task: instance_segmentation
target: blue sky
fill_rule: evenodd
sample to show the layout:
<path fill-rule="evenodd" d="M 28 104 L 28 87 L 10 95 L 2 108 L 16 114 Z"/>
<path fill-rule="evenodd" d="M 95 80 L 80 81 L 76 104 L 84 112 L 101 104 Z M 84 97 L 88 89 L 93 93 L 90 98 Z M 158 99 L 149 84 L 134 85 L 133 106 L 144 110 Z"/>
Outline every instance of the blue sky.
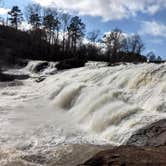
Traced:
<path fill-rule="evenodd" d="M 106 0 L 64 0 L 33 0 L 39 3 L 44 6 L 51 6 L 51 7 L 55 6 L 61 8 L 70 12 L 74 12 L 82 18 L 87 27 L 87 32 L 94 30 L 101 30 L 101 36 L 105 32 L 109 31 L 116 27 L 120 28 L 123 32 L 129 34 L 136 33 L 140 34 L 145 44 L 146 52 L 153 51 L 157 56 L 161 56 L 164 59 L 166 59 L 166 16 L 166 0 Z M 8 0 L 4 0 L 4 4 L 2 8 L 10 8 L 14 5 L 18 5 L 23 10 L 28 3 L 32 2 L 32 0 Z M 0 13 L 3 10 L 1 8 Z"/>

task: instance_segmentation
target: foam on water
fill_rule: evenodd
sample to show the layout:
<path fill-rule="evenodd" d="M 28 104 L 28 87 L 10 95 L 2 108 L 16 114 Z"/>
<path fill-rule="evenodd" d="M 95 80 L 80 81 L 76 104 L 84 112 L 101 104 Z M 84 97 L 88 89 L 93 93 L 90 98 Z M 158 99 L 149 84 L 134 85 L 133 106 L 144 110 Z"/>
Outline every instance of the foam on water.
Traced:
<path fill-rule="evenodd" d="M 111 143 L 117 145 L 124 144 L 133 133 L 140 128 L 145 126 L 159 119 L 166 118 L 166 64 L 157 65 L 155 64 L 141 64 L 137 65 L 131 64 L 112 67 L 107 67 L 103 64 L 93 65 L 89 64 L 82 68 L 67 70 L 47 77 L 47 79 L 40 83 L 37 83 L 32 79 L 25 80 L 21 86 L 4 87 L 0 89 L 0 112 L 1 116 L 0 121 L 0 146 L 13 147 L 24 150 L 33 150 L 51 148 L 63 143 L 92 143 L 96 144 Z"/>

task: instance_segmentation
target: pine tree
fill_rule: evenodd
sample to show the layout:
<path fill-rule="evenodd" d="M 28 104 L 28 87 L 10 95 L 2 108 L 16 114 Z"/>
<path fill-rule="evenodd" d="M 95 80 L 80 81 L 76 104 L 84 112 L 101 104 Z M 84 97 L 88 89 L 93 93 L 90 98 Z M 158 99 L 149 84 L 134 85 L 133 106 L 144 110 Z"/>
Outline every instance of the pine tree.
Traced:
<path fill-rule="evenodd" d="M 57 31 L 57 26 L 58 28 L 60 23 L 59 20 L 56 18 L 54 18 L 53 14 L 49 14 L 45 16 L 44 15 L 43 21 L 43 25 L 47 31 L 49 36 L 49 42 L 51 42 L 51 37 L 53 40 L 54 37 L 54 33 L 56 29 Z"/>
<path fill-rule="evenodd" d="M 25 10 L 26 16 L 28 23 L 32 25 L 33 30 L 37 30 L 41 25 L 42 24 L 41 21 L 41 9 L 40 5 L 36 4 L 29 4 L 26 8 L 26 12 Z"/>
<path fill-rule="evenodd" d="M 41 25 L 41 20 L 39 15 L 37 14 L 39 13 L 31 13 L 30 17 L 29 18 L 29 22 L 32 26 L 34 30 L 38 29 Z"/>
<path fill-rule="evenodd" d="M 84 34 L 85 29 L 85 25 L 82 21 L 78 16 L 76 16 L 72 18 L 70 22 L 70 24 L 67 29 L 68 29 L 69 41 L 71 45 L 71 47 L 74 51 L 75 53 L 76 51 L 77 43 L 84 37 L 85 33 Z"/>
<path fill-rule="evenodd" d="M 59 12 L 55 9 L 48 8 L 44 10 L 43 22 L 42 24 L 47 34 L 47 39 L 50 43 L 55 44 L 55 43 L 58 44 L 59 38 L 59 33 L 60 25 Z"/>
<path fill-rule="evenodd" d="M 12 7 L 11 11 L 8 12 L 9 17 L 10 15 L 9 20 L 12 26 L 16 29 L 18 29 L 18 25 L 21 24 L 22 20 L 23 22 L 23 15 L 21 11 L 18 6 L 13 6 L 13 9 Z"/>

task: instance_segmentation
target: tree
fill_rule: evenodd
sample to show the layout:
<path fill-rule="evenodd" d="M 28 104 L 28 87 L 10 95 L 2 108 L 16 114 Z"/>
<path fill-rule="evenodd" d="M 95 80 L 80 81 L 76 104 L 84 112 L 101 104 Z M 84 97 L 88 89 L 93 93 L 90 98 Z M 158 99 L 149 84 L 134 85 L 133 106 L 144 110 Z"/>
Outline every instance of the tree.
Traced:
<path fill-rule="evenodd" d="M 69 40 L 68 38 L 69 45 L 71 45 L 71 49 L 75 52 L 76 52 L 77 45 L 84 36 L 85 35 L 84 30 L 85 32 L 85 25 L 82 21 L 78 16 L 76 16 L 72 18 L 68 27 L 67 26 Z"/>
<path fill-rule="evenodd" d="M 60 24 L 59 14 L 57 10 L 56 9 L 46 8 L 44 11 L 43 21 L 43 25 L 45 29 L 47 32 L 48 37 L 48 41 L 53 44 L 54 43 L 58 44 L 59 38 L 59 32 L 60 26 L 61 22 Z"/>
<path fill-rule="evenodd" d="M 69 24 L 71 16 L 67 13 L 63 13 L 61 16 L 61 20 L 63 32 L 62 36 L 63 34 L 62 47 L 63 53 L 65 51 L 66 45 L 66 40 L 67 32 L 67 28 Z"/>
<path fill-rule="evenodd" d="M 162 60 L 162 59 L 159 55 L 156 60 L 159 62 L 163 61 Z"/>
<path fill-rule="evenodd" d="M 152 51 L 148 53 L 147 56 L 148 57 L 150 62 L 156 61 L 156 54 L 155 56 L 154 51 L 153 53 Z"/>
<path fill-rule="evenodd" d="M 117 53 L 121 50 L 123 46 L 122 43 L 124 37 L 121 30 L 116 28 L 117 29 L 115 29 L 109 33 L 105 34 L 102 39 L 102 42 L 105 43 L 105 44 L 107 48 L 107 53 L 108 59 L 110 62 L 110 55 L 113 59 L 113 57 L 116 57 Z"/>
<path fill-rule="evenodd" d="M 33 30 L 37 30 L 41 25 L 41 6 L 37 4 L 30 4 L 26 7 L 26 11 L 25 11 L 28 23 L 32 25 Z"/>
<path fill-rule="evenodd" d="M 145 48 L 141 38 L 138 34 L 134 34 L 134 35 L 127 37 L 124 38 L 122 42 L 123 44 L 122 43 L 123 47 L 122 50 L 128 53 L 131 52 L 129 53 L 135 54 L 139 54 L 139 56 L 144 49 Z"/>
<path fill-rule="evenodd" d="M 87 54 L 88 58 L 93 59 L 97 58 L 98 54 L 100 50 L 100 49 L 97 44 L 96 41 L 100 33 L 100 31 L 98 30 L 94 30 L 90 32 L 89 31 L 87 38 L 89 41 L 86 45 L 86 56 Z"/>
<path fill-rule="evenodd" d="M 93 31 L 88 33 L 88 39 L 92 42 L 96 42 L 97 39 L 100 33 L 100 31 L 99 30 L 95 30 Z"/>
<path fill-rule="evenodd" d="M 48 38 L 48 42 L 51 43 L 51 40 L 54 36 L 54 32 L 57 25 L 57 22 L 54 18 L 53 14 L 51 13 L 46 14 L 43 18 L 43 25 L 46 31 Z"/>
<path fill-rule="evenodd" d="M 144 49 L 144 45 L 141 38 L 138 34 L 136 34 L 132 36 L 131 35 L 130 42 L 129 48 L 130 48 L 132 53 L 139 54 L 139 56 Z"/>
<path fill-rule="evenodd" d="M 39 15 L 37 14 L 39 13 L 32 13 L 29 18 L 29 23 L 33 26 L 31 27 L 35 30 L 38 29 L 41 25 L 41 20 Z"/>
<path fill-rule="evenodd" d="M 23 15 L 21 11 L 18 6 L 13 6 L 13 9 L 12 7 L 11 11 L 8 12 L 9 17 L 10 16 L 9 20 L 12 26 L 16 29 L 18 29 L 18 25 L 21 24 L 22 20 L 23 22 Z"/>

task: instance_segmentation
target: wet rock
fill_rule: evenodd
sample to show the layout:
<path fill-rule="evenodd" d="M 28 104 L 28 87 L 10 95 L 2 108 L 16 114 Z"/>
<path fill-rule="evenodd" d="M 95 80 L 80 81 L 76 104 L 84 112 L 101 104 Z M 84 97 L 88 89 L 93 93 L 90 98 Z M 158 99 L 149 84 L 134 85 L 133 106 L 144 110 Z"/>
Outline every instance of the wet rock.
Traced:
<path fill-rule="evenodd" d="M 75 68 L 83 67 L 85 65 L 86 61 L 81 59 L 75 58 L 70 58 L 72 59 L 67 59 L 58 63 L 56 66 L 57 69 L 60 70 L 68 69 Z"/>
<path fill-rule="evenodd" d="M 1 82 L 12 81 L 14 80 L 14 77 L 10 75 L 11 76 L 4 74 L 0 73 L 0 80 Z"/>
<path fill-rule="evenodd" d="M 16 80 L 24 80 L 29 78 L 29 75 L 16 75 L 6 74 L 0 73 L 0 81 L 3 82 L 8 82 Z"/>
<path fill-rule="evenodd" d="M 0 166 L 75 166 L 86 161 L 86 159 L 93 156 L 97 153 L 104 150 L 112 148 L 112 146 L 108 145 L 104 146 L 85 144 L 62 144 L 48 149 L 47 147 L 36 150 L 29 148 L 23 148 L 11 149 L 13 148 L 7 149 L 0 149 Z M 5 160 L 5 165 L 2 165 L 2 161 L 4 163 Z"/>
<path fill-rule="evenodd" d="M 166 119 L 165 119 L 158 121 L 154 123 L 153 123 L 150 125 L 137 131 L 136 133 L 131 136 L 127 143 L 127 145 L 145 146 L 157 146 L 166 145 Z"/>
<path fill-rule="evenodd" d="M 83 164 L 77 165 L 80 166 L 165 166 L 166 164 L 166 147 L 144 147 L 126 146 L 123 146 L 109 150 L 103 151 L 97 154 L 93 157 L 87 161 Z"/>
<path fill-rule="evenodd" d="M 48 67 L 49 65 L 49 63 L 47 62 L 42 62 L 40 63 L 34 68 L 34 72 L 38 73 L 42 71 Z"/>
<path fill-rule="evenodd" d="M 47 78 L 45 77 L 40 77 L 35 80 L 38 84 L 39 83 L 45 80 Z"/>
<path fill-rule="evenodd" d="M 33 163 L 40 164 L 44 164 L 46 161 L 46 157 L 45 157 L 41 155 L 29 155 L 21 157 L 22 159 L 28 162 Z"/>

